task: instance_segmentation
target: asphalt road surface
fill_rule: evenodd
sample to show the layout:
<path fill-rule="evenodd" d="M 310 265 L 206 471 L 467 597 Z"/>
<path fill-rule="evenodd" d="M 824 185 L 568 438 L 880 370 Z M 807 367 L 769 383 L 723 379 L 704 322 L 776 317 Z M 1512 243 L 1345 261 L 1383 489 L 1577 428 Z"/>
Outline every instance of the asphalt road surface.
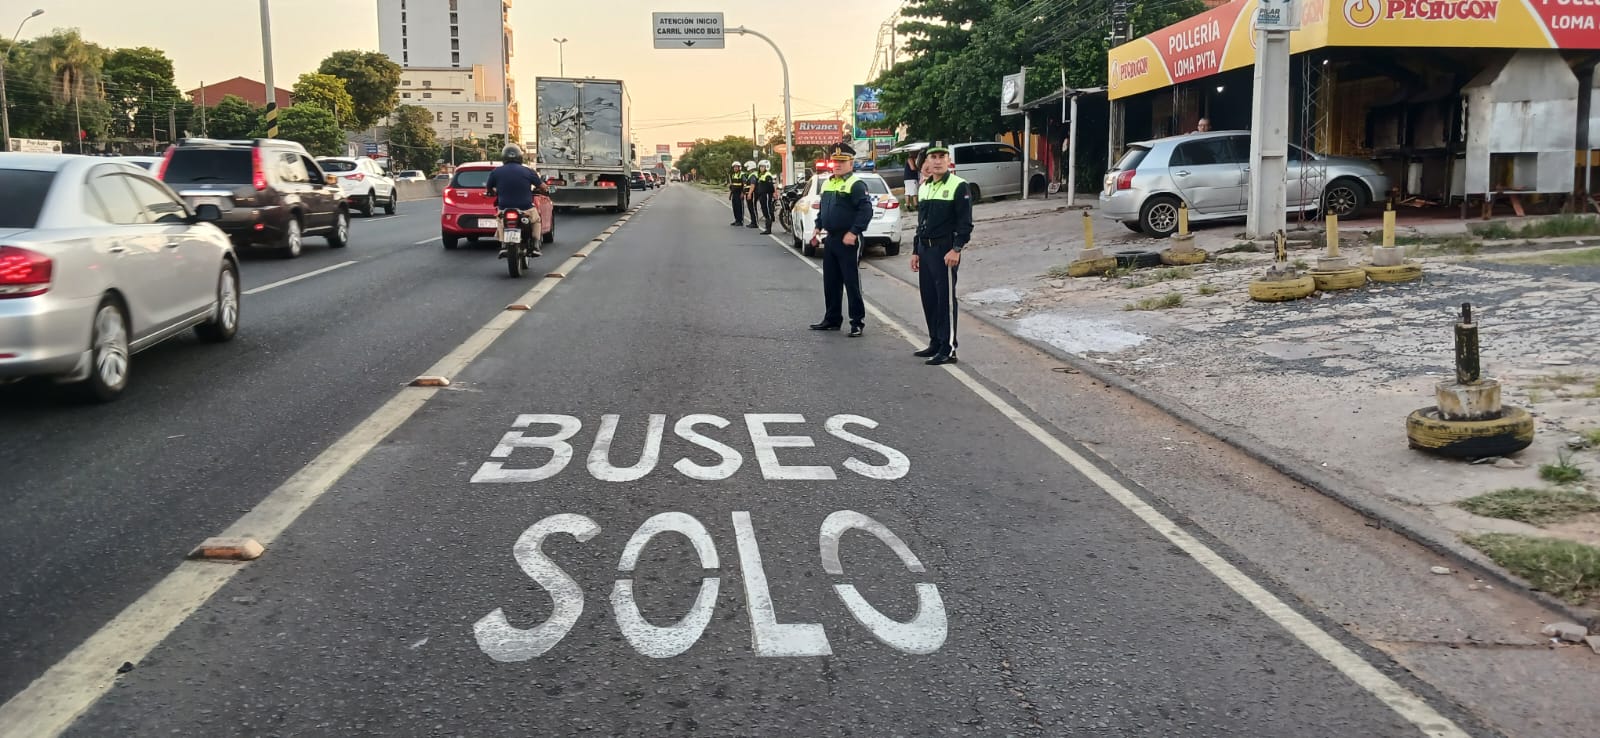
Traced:
<path fill-rule="evenodd" d="M 805 329 L 821 316 L 817 270 L 756 231 L 727 228 L 727 211 L 697 189 L 677 185 L 655 195 L 613 230 L 614 216 L 565 216 L 557 247 L 538 266 L 562 278 L 511 280 L 489 252 L 444 252 L 434 240 L 431 203 L 358 225 L 350 250 L 244 264 L 247 290 L 349 261 L 357 262 L 247 297 L 241 339 L 215 348 L 184 341 L 137 357 L 132 395 L 111 407 L 63 407 L 35 389 L 0 393 L 0 442 L 11 451 L 0 509 L 0 570 L 4 575 L 0 733 L 98 735 L 802 735 L 1455 736 L 1484 732 L 1458 707 L 1292 597 L 971 371 L 922 366 L 907 338 L 874 313 L 863 339 Z M 179 561 L 203 537 L 255 534 L 268 552 L 250 564 Z M 404 388 L 411 378 L 440 370 L 451 380 L 447 388 Z M 531 311 L 504 310 L 525 297 Z"/>

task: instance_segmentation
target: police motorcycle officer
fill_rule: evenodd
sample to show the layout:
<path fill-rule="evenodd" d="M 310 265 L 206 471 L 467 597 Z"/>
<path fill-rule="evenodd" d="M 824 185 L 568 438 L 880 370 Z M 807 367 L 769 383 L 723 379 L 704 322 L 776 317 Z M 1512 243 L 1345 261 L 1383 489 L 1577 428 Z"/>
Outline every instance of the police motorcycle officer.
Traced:
<path fill-rule="evenodd" d="M 776 184 L 777 180 L 775 175 L 770 171 L 771 165 L 770 160 L 761 160 L 758 164 L 758 170 L 755 178 L 754 193 L 755 202 L 759 205 L 760 211 L 764 219 L 764 229 L 762 233 L 768 235 L 772 234 L 772 225 L 774 217 L 773 202 L 777 192 Z M 752 216 L 752 223 L 756 220 Z"/>
<path fill-rule="evenodd" d="M 729 179 L 729 195 L 735 220 L 728 225 L 732 226 L 742 226 L 744 221 L 745 189 L 745 179 L 740 162 L 735 161 L 732 165 L 732 172 Z"/>

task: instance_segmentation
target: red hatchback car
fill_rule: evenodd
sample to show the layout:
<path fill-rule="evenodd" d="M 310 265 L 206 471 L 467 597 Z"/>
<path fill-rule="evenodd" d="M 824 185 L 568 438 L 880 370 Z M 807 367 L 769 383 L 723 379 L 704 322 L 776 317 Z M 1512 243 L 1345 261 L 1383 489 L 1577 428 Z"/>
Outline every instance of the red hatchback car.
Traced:
<path fill-rule="evenodd" d="M 444 249 L 458 248 L 462 237 L 474 242 L 480 239 L 494 239 L 497 227 L 494 200 L 486 194 L 486 185 L 490 172 L 500 165 L 490 162 L 474 162 L 458 166 L 444 191 L 441 219 L 441 233 Z M 554 238 L 554 209 L 550 198 L 535 194 L 535 205 L 541 220 L 541 241 L 546 244 L 552 243 Z"/>

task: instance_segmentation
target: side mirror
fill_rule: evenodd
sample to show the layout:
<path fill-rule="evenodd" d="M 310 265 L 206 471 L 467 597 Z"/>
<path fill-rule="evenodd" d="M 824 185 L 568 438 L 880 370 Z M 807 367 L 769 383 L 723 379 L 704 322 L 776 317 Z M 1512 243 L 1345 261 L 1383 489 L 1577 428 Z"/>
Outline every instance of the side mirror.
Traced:
<path fill-rule="evenodd" d="M 193 213 L 192 222 L 208 222 L 213 223 L 222 220 L 222 213 L 220 209 L 217 205 L 207 203 L 196 206 Z"/>
<path fill-rule="evenodd" d="M 337 186 L 339 182 L 338 175 L 328 174 L 325 177 L 325 184 Z"/>

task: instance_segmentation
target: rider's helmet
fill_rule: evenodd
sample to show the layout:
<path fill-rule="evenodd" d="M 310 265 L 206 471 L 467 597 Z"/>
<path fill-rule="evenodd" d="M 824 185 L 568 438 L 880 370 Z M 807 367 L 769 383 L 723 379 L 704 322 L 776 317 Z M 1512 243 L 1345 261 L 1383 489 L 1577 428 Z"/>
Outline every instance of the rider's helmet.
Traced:
<path fill-rule="evenodd" d="M 755 169 L 757 165 L 754 160 L 750 160 L 744 163 L 744 167 L 747 169 Z"/>
<path fill-rule="evenodd" d="M 770 169 L 771 165 L 770 161 L 765 159 L 760 161 L 758 165 L 761 170 Z"/>
<path fill-rule="evenodd" d="M 735 160 L 732 164 L 732 168 L 737 170 L 741 168 L 742 164 Z"/>
<path fill-rule="evenodd" d="M 519 164 L 523 163 L 523 153 L 519 146 L 512 144 L 504 147 L 502 154 L 502 162 L 509 164 Z"/>

